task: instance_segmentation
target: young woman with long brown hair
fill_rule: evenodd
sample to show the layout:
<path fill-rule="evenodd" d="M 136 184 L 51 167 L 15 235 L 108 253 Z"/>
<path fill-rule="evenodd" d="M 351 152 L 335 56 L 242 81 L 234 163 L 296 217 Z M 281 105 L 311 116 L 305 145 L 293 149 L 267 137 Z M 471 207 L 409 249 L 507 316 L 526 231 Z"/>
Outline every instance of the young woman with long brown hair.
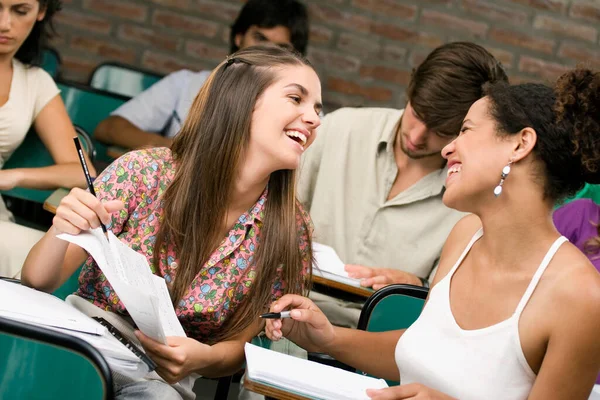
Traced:
<path fill-rule="evenodd" d="M 188 338 L 168 338 L 168 345 L 159 344 L 138 332 L 137 337 L 158 367 L 156 371 L 167 383 L 176 383 L 194 373 L 215 378 L 238 371 L 243 361 L 243 344 L 261 331 L 258 314 L 285 293 L 301 293 L 310 273 L 311 253 L 309 218 L 295 198 L 295 172 L 303 152 L 314 140 L 321 107 L 320 82 L 314 70 L 302 56 L 276 46 L 244 49 L 229 57 L 215 69 L 195 100 L 183 127 L 171 149 L 161 148 L 131 152 L 116 161 L 95 180 L 98 199 L 83 190 L 74 190 L 62 201 L 50 230 L 30 253 L 23 270 L 23 283 L 42 290 L 53 291 L 85 261 L 78 292 L 67 300 L 90 315 L 96 313 L 126 322 L 127 313 L 94 261 L 80 248 L 56 238 L 56 234 L 64 232 L 75 234 L 104 223 L 124 242 L 147 257 L 154 273 L 163 277 L 169 284 L 175 310 Z M 193 394 L 177 385 L 146 381 L 118 385 L 117 398 L 185 398 Z"/>

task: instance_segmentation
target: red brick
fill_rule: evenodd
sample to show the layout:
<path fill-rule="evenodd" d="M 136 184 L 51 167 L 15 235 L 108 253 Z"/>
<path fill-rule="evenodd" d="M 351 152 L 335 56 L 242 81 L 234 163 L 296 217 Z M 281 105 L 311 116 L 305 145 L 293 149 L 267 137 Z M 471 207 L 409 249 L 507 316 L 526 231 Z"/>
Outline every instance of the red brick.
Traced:
<path fill-rule="evenodd" d="M 558 19 L 543 15 L 539 15 L 534 20 L 533 26 L 537 29 L 547 30 L 557 34 L 577 39 L 579 39 L 595 43 L 597 35 L 597 29 L 574 22 Z"/>
<path fill-rule="evenodd" d="M 499 28 L 492 28 L 489 34 L 489 38 L 499 43 L 525 48 L 547 54 L 552 54 L 556 43 L 554 40 L 533 36 L 522 32 Z"/>
<path fill-rule="evenodd" d="M 437 47 L 444 43 L 444 40 L 440 37 L 433 34 L 427 33 L 420 29 L 418 30 L 414 30 L 407 28 L 389 24 L 378 23 L 373 25 L 371 28 L 372 33 L 397 41 L 408 42 L 412 44 L 418 44 L 433 48 Z"/>
<path fill-rule="evenodd" d="M 352 96 L 338 93 L 333 91 L 325 90 L 323 93 L 324 107 L 324 111 L 326 114 L 336 110 L 337 109 L 343 107 L 364 107 L 368 102 L 364 98 L 357 96 Z"/>
<path fill-rule="evenodd" d="M 521 4 L 532 8 L 562 13 L 565 12 L 568 6 L 569 0 L 509 0 L 515 3 Z"/>
<path fill-rule="evenodd" d="M 388 44 L 385 44 L 381 52 L 381 59 L 384 61 L 396 63 L 401 63 L 405 61 L 408 50 L 406 48 Z"/>
<path fill-rule="evenodd" d="M 164 50 L 173 51 L 177 51 L 180 45 L 181 39 L 156 32 L 155 30 L 127 24 L 119 26 L 118 36 L 125 41 L 133 42 Z"/>
<path fill-rule="evenodd" d="M 508 69 L 512 68 L 513 63 L 514 59 L 514 55 L 512 52 L 505 50 L 486 46 L 486 48 L 489 52 L 493 54 L 496 59 L 501 62 L 504 67 Z"/>
<path fill-rule="evenodd" d="M 339 78 L 331 77 L 328 79 L 327 86 L 328 90 L 330 90 L 349 95 L 355 95 L 363 97 L 370 100 L 379 101 L 388 101 L 392 98 L 393 92 L 387 88 L 381 87 L 371 87 L 363 86 L 351 81 L 346 80 Z"/>
<path fill-rule="evenodd" d="M 159 11 L 154 12 L 153 19 L 153 25 L 160 27 L 182 31 L 205 37 L 215 37 L 219 28 L 218 24 L 195 17 L 185 16 L 180 14 L 167 11 Z"/>
<path fill-rule="evenodd" d="M 562 74 L 570 69 L 570 67 L 565 65 L 560 64 L 527 56 L 521 56 L 519 64 L 519 71 L 536 75 L 540 78 L 552 81 L 556 80 Z"/>
<path fill-rule="evenodd" d="M 415 19 L 417 8 L 415 5 L 408 5 L 399 3 L 394 0 L 353 0 L 352 5 L 367 11 L 388 16 L 407 20 L 411 20 Z"/>
<path fill-rule="evenodd" d="M 88 32 L 93 32 L 103 34 L 107 34 L 111 32 L 112 25 L 110 21 L 104 18 L 90 16 L 90 14 L 73 11 L 69 9 L 65 9 L 55 15 L 55 19 L 56 25 L 65 25 Z"/>
<path fill-rule="evenodd" d="M 91 73 L 98 64 L 98 61 L 92 61 L 81 55 L 73 56 L 61 54 L 61 76 L 70 80 L 81 82 L 86 82 Z"/>
<path fill-rule="evenodd" d="M 326 44 L 330 42 L 333 36 L 333 32 L 329 29 L 323 26 L 312 24 L 310 27 L 309 43 L 313 44 L 315 43 Z"/>
<path fill-rule="evenodd" d="M 503 7 L 493 3 L 493 2 L 482 0 L 465 0 L 461 1 L 463 9 L 472 13 L 482 16 L 487 19 L 498 21 L 508 22 L 515 25 L 525 24 L 528 19 L 528 13 L 524 11 L 517 11 L 507 7 Z"/>
<path fill-rule="evenodd" d="M 414 68 L 418 67 L 426 58 L 430 52 L 427 52 L 419 50 L 412 50 L 411 54 L 409 58 L 409 65 Z"/>
<path fill-rule="evenodd" d="M 588 21 L 596 23 L 600 23 L 600 3 L 580 2 L 576 2 L 572 4 L 569 15 L 572 17 L 577 18 L 583 19 Z"/>
<path fill-rule="evenodd" d="M 222 61 L 227 56 L 229 52 L 227 48 L 223 46 L 219 47 L 212 46 L 200 41 L 191 41 L 191 40 L 186 43 L 185 50 L 188 55 L 206 60 L 214 60 L 218 62 Z"/>
<path fill-rule="evenodd" d="M 222 1 L 201 0 L 197 0 L 193 3 L 192 10 L 196 13 L 212 20 L 215 18 L 223 21 L 229 25 L 235 20 L 241 8 L 242 4 L 238 4 L 238 5 L 226 3 Z"/>
<path fill-rule="evenodd" d="M 360 70 L 360 76 L 363 78 L 370 78 L 370 79 L 387 81 L 406 86 L 410 81 L 411 75 L 411 71 L 404 70 L 400 69 L 383 66 L 363 66 Z"/>
<path fill-rule="evenodd" d="M 354 35 L 352 34 L 344 32 L 340 34 L 337 44 L 337 48 L 347 53 L 354 54 L 359 54 L 364 57 L 377 53 L 380 49 L 380 45 L 377 40 L 370 37 Z"/>
<path fill-rule="evenodd" d="M 142 22 L 146 20 L 148 14 L 148 10 L 147 6 L 137 4 L 122 0 L 117 1 L 111 0 L 84 0 L 83 8 L 96 13 L 106 14 L 126 19 Z"/>
<path fill-rule="evenodd" d="M 372 21 L 368 18 L 364 16 L 350 13 L 341 10 L 337 8 L 320 4 L 311 3 L 308 7 L 311 21 L 318 22 L 338 26 L 345 28 L 352 27 L 355 31 L 368 32 Z"/>
<path fill-rule="evenodd" d="M 423 25 L 437 25 L 448 29 L 449 30 L 460 30 L 470 34 L 477 38 L 483 38 L 486 34 L 489 28 L 488 24 L 458 17 L 431 10 L 423 10 L 421 15 L 420 22 Z"/>
<path fill-rule="evenodd" d="M 325 50 L 309 47 L 308 54 L 309 59 L 317 66 L 323 66 L 329 70 L 332 70 L 346 72 L 357 72 L 360 67 L 360 61 L 357 57 L 333 53 L 329 50 Z"/>
<path fill-rule="evenodd" d="M 572 43 L 563 43 L 560 47 L 558 53 L 559 57 L 567 58 L 579 62 L 584 63 L 588 63 L 592 64 L 596 68 L 600 68 L 600 49 L 595 49 L 589 48 Z"/>
<path fill-rule="evenodd" d="M 176 8 L 186 10 L 188 10 L 192 8 L 193 2 L 192 0 L 150 0 L 152 3 L 164 6 Z"/>
<path fill-rule="evenodd" d="M 132 49 L 102 40 L 78 36 L 73 36 L 70 41 L 70 47 L 73 49 L 81 50 L 82 52 L 96 54 L 104 58 L 121 62 L 131 64 L 135 61 L 136 55 Z"/>
<path fill-rule="evenodd" d="M 145 68 L 165 74 L 183 69 L 197 70 L 201 70 L 202 68 L 198 63 L 194 63 L 188 60 L 184 60 L 179 58 L 176 58 L 171 55 L 156 53 L 152 51 L 145 51 L 142 57 L 142 63 Z"/>

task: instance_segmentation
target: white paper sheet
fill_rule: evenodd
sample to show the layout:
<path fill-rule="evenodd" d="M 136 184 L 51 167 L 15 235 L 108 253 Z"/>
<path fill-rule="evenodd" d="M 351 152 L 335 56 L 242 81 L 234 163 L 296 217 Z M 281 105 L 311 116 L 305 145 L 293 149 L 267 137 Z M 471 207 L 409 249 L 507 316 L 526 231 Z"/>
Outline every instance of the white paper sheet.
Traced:
<path fill-rule="evenodd" d="M 356 287 L 360 287 L 360 279 L 350 278 L 345 270 L 345 264 L 339 257 L 333 248 L 320 243 L 312 242 L 313 250 L 314 260 L 313 269 L 313 274 L 318 276 L 350 285 Z"/>
<path fill-rule="evenodd" d="M 384 380 L 365 376 L 355 373 L 269 350 L 246 342 L 245 349 L 247 373 L 249 379 L 282 388 L 302 395 L 325 400 L 368 400 L 369 398 L 366 394 L 366 389 L 379 389 L 389 387 Z"/>
<path fill-rule="evenodd" d="M 110 283 L 137 326 L 143 333 L 157 341 L 166 344 L 166 336 L 185 336 L 185 333 L 174 311 L 166 284 L 162 278 L 152 274 L 146 258 L 119 240 L 112 232 L 108 232 L 108 240 L 100 228 L 74 235 L 62 234 L 57 237 L 75 244 L 83 248 L 90 253 Z"/>

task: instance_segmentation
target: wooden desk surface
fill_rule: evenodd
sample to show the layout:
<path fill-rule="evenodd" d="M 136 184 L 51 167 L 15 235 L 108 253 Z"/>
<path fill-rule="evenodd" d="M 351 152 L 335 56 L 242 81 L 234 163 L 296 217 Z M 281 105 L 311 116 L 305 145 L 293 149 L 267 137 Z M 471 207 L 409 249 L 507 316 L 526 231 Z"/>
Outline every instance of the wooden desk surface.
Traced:
<path fill-rule="evenodd" d="M 278 388 L 248 379 L 247 373 L 244 378 L 244 382 L 243 384 L 245 388 L 253 392 L 264 395 L 265 397 L 270 398 L 282 400 L 311 400 L 311 398 L 302 396 L 301 395 L 289 392 L 284 389 Z"/>
<path fill-rule="evenodd" d="M 61 188 L 56 190 L 44 201 L 43 208 L 51 213 L 56 214 L 56 210 L 62 199 L 64 197 L 69 193 L 68 189 Z"/>
<path fill-rule="evenodd" d="M 314 283 L 326 286 L 335 289 L 341 290 L 348 293 L 366 298 L 370 297 L 374 292 L 373 290 L 363 287 L 357 287 L 318 276 L 313 275 L 312 279 Z"/>

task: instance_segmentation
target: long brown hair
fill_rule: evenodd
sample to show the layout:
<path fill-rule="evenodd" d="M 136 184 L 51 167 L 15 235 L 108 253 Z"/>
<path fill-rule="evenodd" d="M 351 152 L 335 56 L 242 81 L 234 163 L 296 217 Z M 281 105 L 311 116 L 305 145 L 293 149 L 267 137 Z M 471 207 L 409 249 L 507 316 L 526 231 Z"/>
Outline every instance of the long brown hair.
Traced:
<path fill-rule="evenodd" d="M 187 118 L 171 149 L 176 163 L 175 177 L 164 193 L 164 212 L 155 243 L 154 264 L 157 268 L 160 258 L 166 257 L 166 243 L 175 243 L 180 263 L 171 290 L 172 301 L 176 306 L 191 283 L 201 270 L 222 239 L 219 232 L 226 218 L 227 209 L 235 180 L 250 138 L 250 127 L 254 108 L 258 98 L 276 80 L 278 68 L 311 64 L 298 53 L 274 46 L 244 48 L 229 57 L 214 70 L 194 100 Z M 300 239 L 296 219 L 298 203 L 295 194 L 296 173 L 292 170 L 280 170 L 272 173 L 268 183 L 268 192 L 260 238 L 253 261 L 256 268 L 256 276 L 251 290 L 219 332 L 210 341 L 217 342 L 231 337 L 249 326 L 271 301 L 272 288 L 281 267 L 285 293 L 300 293 L 307 285 L 306 278 L 302 279 L 303 257 L 299 249 Z M 307 222 L 303 220 L 305 232 L 310 235 Z M 312 253 L 309 236 L 308 250 L 309 258 Z"/>

